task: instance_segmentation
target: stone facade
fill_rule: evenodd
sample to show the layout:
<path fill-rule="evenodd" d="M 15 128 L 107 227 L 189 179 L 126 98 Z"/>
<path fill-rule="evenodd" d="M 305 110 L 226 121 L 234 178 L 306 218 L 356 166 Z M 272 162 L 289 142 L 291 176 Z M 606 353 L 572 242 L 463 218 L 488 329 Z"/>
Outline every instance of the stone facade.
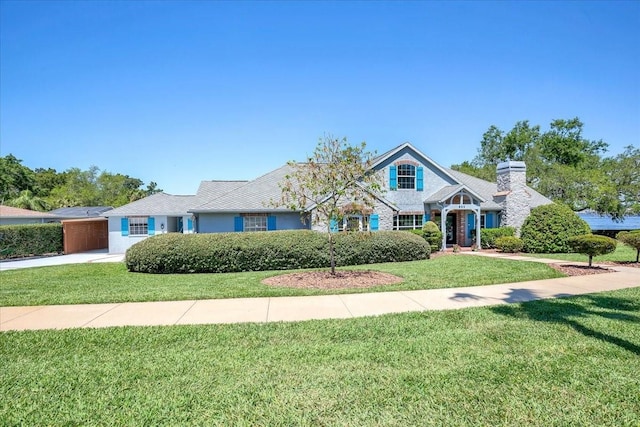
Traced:
<path fill-rule="evenodd" d="M 496 198 L 502 206 L 501 226 L 505 226 L 516 227 L 516 235 L 519 235 L 520 229 L 530 212 L 531 206 L 531 195 L 527 192 L 526 177 L 526 166 L 524 162 L 520 161 L 510 161 L 497 164 L 497 191 Z"/>

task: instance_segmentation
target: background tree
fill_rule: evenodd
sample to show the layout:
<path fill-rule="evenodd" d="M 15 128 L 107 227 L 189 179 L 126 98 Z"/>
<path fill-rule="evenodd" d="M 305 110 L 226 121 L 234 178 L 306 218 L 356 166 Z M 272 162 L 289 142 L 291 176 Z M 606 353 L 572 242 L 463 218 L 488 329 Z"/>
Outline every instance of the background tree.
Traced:
<path fill-rule="evenodd" d="M 11 205 L 41 210 L 78 206 L 110 206 L 117 207 L 158 192 L 162 191 L 156 182 L 152 181 L 143 189 L 144 182 L 140 179 L 117 173 L 102 171 L 96 166 L 91 166 L 87 171 L 79 168 L 71 168 L 63 172 L 58 172 L 52 168 L 38 168 L 34 171 L 27 167 L 22 165 L 20 160 L 10 154 L 4 157 L 0 157 L 0 202 Z"/>
<path fill-rule="evenodd" d="M 539 126 L 531 126 L 528 121 L 519 121 L 508 133 L 492 125 L 483 135 L 478 153 L 472 161 L 452 166 L 453 169 L 490 181 L 495 181 L 495 170 L 498 163 L 509 160 L 519 160 L 527 163 L 527 183 L 537 191 L 555 201 L 561 202 L 569 206 L 575 211 L 591 209 L 618 219 L 627 214 L 639 211 L 640 180 L 638 176 L 640 167 L 640 150 L 628 146 L 624 153 L 614 158 L 608 159 L 602 158 L 608 146 L 603 140 L 589 140 L 583 137 L 583 123 L 577 118 L 567 120 L 558 119 L 551 122 L 548 130 L 542 133 Z"/>
<path fill-rule="evenodd" d="M 33 171 L 27 167 L 21 164 L 22 160 L 18 159 L 14 156 L 10 154 L 4 157 L 0 157 L 0 204 L 12 199 L 18 197 L 19 193 L 25 190 L 34 191 L 35 178 Z"/>
<path fill-rule="evenodd" d="M 17 197 L 10 200 L 6 203 L 9 207 L 10 206 L 37 211 L 47 211 L 49 208 L 49 206 L 45 200 L 39 197 L 29 190 L 23 190 Z"/>
<path fill-rule="evenodd" d="M 60 173 L 52 168 L 35 168 L 35 192 L 37 196 L 45 198 L 48 197 L 53 189 L 64 184 L 67 178 L 66 173 L 62 172 Z"/>
<path fill-rule="evenodd" d="M 629 213 L 636 214 L 640 214 L 640 148 L 630 146 L 626 146 L 624 152 L 615 157 L 606 159 L 603 163 L 603 168 L 604 172 L 610 179 L 614 190 L 623 210 Z"/>
<path fill-rule="evenodd" d="M 326 134 L 319 142 L 313 154 L 307 158 L 307 163 L 288 162 L 293 171 L 286 176 L 280 186 L 282 192 L 280 201 L 271 203 L 278 206 L 284 206 L 296 211 L 302 211 L 304 215 L 308 215 L 309 210 L 313 208 L 310 220 L 316 225 L 322 225 L 326 228 L 329 244 L 331 274 L 335 275 L 335 257 L 334 236 L 331 229 L 331 221 L 342 221 L 344 214 L 341 208 L 345 205 L 358 206 L 363 210 L 372 209 L 375 203 L 374 193 L 380 189 L 379 177 L 370 171 L 373 161 L 373 154 L 365 151 L 366 143 L 364 142 L 356 146 L 349 145 L 346 138 L 340 140 Z"/>

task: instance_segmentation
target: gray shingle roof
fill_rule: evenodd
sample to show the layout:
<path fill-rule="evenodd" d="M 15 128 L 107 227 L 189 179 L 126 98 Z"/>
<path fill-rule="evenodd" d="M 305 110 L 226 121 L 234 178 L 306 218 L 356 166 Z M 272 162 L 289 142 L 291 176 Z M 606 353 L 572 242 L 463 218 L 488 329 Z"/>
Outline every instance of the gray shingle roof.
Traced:
<path fill-rule="evenodd" d="M 213 181 L 202 181 L 197 191 L 196 200 L 192 208 L 198 206 L 232 191 L 248 183 L 246 180 L 240 181 L 225 181 L 215 180 Z"/>
<path fill-rule="evenodd" d="M 246 183 L 218 197 L 213 198 L 207 202 L 192 208 L 190 212 L 202 213 L 203 212 L 223 212 L 227 211 L 232 212 L 242 211 L 249 212 L 262 212 L 278 210 L 289 211 L 289 209 L 283 208 L 277 209 L 268 205 L 271 200 L 279 200 L 281 196 L 281 190 L 278 184 L 283 181 L 286 175 L 293 171 L 290 165 L 285 165 L 260 177 L 252 181 Z"/>
<path fill-rule="evenodd" d="M 188 215 L 188 209 L 193 206 L 196 196 L 190 195 L 172 195 L 164 193 L 157 193 L 152 195 L 106 212 L 104 216 L 108 217 L 115 216 L 152 215 L 157 215 L 180 216 Z"/>

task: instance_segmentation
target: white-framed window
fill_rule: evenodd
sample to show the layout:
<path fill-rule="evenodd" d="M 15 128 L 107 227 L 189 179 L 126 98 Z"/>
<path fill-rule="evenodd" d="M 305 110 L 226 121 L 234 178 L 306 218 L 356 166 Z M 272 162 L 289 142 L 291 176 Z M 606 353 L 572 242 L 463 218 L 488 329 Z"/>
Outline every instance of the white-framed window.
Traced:
<path fill-rule="evenodd" d="M 412 165 L 408 164 L 402 164 L 397 166 L 398 189 L 415 189 L 416 175 L 416 167 Z"/>
<path fill-rule="evenodd" d="M 481 228 L 482 229 L 486 228 L 486 216 L 485 214 L 481 214 L 480 218 Z"/>
<path fill-rule="evenodd" d="M 369 215 L 345 215 L 342 221 L 338 225 L 338 231 L 368 231 L 370 219 Z"/>
<path fill-rule="evenodd" d="M 148 217 L 128 217 L 129 232 L 130 237 L 131 236 L 148 235 Z"/>
<path fill-rule="evenodd" d="M 402 229 L 406 230 L 413 229 L 421 229 L 423 224 L 423 215 L 396 215 L 393 220 L 395 221 L 393 225 L 394 229 Z"/>
<path fill-rule="evenodd" d="M 264 215 L 260 216 L 243 216 L 244 226 L 244 232 L 261 231 L 267 231 L 267 216 Z"/>

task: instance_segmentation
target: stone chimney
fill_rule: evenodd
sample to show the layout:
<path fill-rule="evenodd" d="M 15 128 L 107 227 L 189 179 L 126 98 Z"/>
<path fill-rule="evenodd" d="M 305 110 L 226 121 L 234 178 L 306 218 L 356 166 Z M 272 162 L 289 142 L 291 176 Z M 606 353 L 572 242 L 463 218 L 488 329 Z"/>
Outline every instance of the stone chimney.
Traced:
<path fill-rule="evenodd" d="M 496 201 L 501 204 L 503 208 L 501 222 L 501 226 L 510 226 L 516 228 L 516 233 L 519 237 L 521 227 L 530 212 L 530 203 L 531 195 L 527 192 L 526 181 L 526 166 L 524 162 L 520 161 L 508 161 L 497 164 L 497 188 Z"/>

